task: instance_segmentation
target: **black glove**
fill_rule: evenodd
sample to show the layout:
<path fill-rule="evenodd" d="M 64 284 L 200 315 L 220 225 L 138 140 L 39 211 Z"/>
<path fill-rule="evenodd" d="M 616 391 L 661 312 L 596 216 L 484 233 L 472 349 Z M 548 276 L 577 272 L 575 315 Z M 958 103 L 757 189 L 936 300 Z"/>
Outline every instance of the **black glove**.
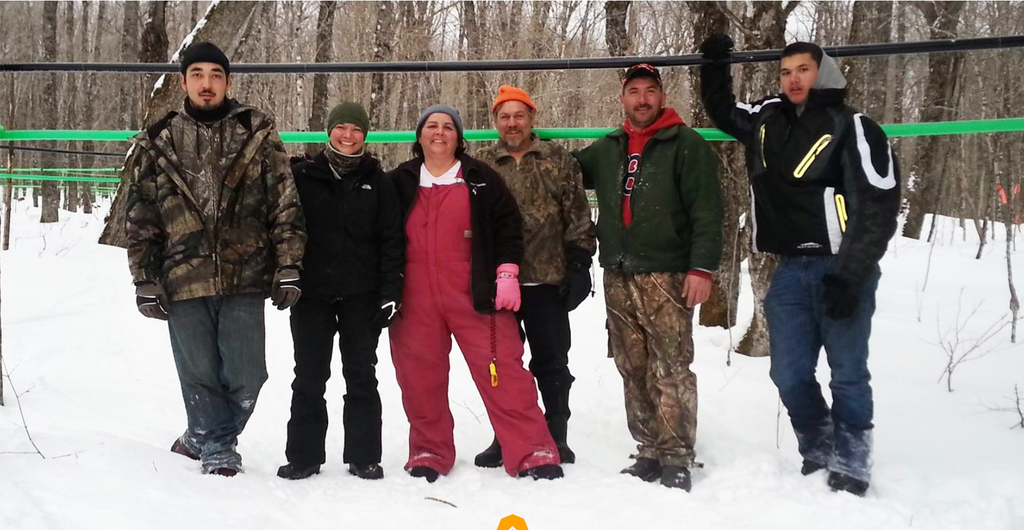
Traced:
<path fill-rule="evenodd" d="M 720 61 L 729 58 L 734 48 L 734 42 L 728 35 L 722 34 L 715 34 L 705 40 L 701 46 L 702 58 L 713 61 Z"/>
<path fill-rule="evenodd" d="M 567 311 L 572 311 L 578 307 L 592 292 L 592 283 L 589 263 L 575 262 L 570 264 L 566 280 L 562 287 L 563 294 Z"/>
<path fill-rule="evenodd" d="M 296 268 L 290 267 L 286 267 L 277 270 L 273 281 L 271 294 L 272 304 L 280 310 L 285 310 L 295 305 L 301 296 L 301 288 L 299 272 Z"/>
<path fill-rule="evenodd" d="M 153 318 L 161 320 L 168 320 L 168 312 L 167 314 L 168 302 L 166 292 L 160 283 L 153 281 L 144 281 L 136 284 L 136 301 L 139 312 L 144 316 L 148 318 Z"/>
<path fill-rule="evenodd" d="M 397 302 L 389 300 L 382 300 L 381 304 L 371 322 L 375 327 L 383 329 L 389 326 L 397 315 L 399 309 L 399 305 Z"/>
<path fill-rule="evenodd" d="M 826 274 L 822 280 L 825 286 L 824 296 L 825 312 L 826 316 L 833 319 L 846 319 L 852 317 L 856 312 L 859 305 L 859 290 L 850 285 L 848 282 L 834 275 Z"/>

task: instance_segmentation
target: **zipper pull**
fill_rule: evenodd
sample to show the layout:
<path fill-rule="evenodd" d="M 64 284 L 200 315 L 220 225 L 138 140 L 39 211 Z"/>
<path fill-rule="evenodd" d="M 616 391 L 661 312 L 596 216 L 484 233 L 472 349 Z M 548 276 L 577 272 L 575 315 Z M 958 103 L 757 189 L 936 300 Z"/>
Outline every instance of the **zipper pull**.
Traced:
<path fill-rule="evenodd" d="M 495 361 L 493 359 L 489 365 L 489 370 L 491 378 L 491 383 L 492 387 L 498 387 L 498 379 Z"/>

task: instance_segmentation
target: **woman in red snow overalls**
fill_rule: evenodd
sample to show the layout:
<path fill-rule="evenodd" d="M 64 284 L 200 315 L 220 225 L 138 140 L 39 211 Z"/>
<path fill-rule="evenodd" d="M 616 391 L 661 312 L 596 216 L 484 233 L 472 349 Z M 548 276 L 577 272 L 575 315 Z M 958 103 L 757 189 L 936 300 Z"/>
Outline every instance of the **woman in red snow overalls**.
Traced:
<path fill-rule="evenodd" d="M 405 214 L 406 250 L 405 282 L 400 315 L 390 329 L 391 351 L 404 406 L 410 425 L 408 473 L 432 483 L 455 464 L 454 425 L 448 402 L 449 353 L 453 334 L 463 353 L 503 451 L 503 461 L 508 475 L 552 479 L 563 476 L 557 451 L 539 407 L 534 379 L 522 364 L 523 347 L 513 312 L 519 307 L 518 265 L 523 253 L 521 219 L 516 202 L 499 176 L 488 165 L 466 155 L 461 121 L 457 109 L 436 104 L 422 112 L 416 127 L 415 158 L 399 166 L 390 175 L 399 193 Z"/>

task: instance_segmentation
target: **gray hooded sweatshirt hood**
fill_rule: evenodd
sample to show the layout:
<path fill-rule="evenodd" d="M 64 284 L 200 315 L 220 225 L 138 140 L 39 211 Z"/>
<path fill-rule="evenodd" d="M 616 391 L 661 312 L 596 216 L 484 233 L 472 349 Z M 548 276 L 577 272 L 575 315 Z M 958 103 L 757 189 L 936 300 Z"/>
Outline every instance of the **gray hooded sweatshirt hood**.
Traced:
<path fill-rule="evenodd" d="M 844 89 L 847 85 L 847 81 L 841 72 L 836 60 L 822 51 L 822 58 L 817 78 L 811 89 Z"/>
<path fill-rule="evenodd" d="M 828 55 L 822 49 L 822 58 L 819 67 L 818 75 L 811 90 L 846 89 L 847 82 L 834 58 Z M 807 103 L 796 105 L 796 114 L 800 117 Z"/>

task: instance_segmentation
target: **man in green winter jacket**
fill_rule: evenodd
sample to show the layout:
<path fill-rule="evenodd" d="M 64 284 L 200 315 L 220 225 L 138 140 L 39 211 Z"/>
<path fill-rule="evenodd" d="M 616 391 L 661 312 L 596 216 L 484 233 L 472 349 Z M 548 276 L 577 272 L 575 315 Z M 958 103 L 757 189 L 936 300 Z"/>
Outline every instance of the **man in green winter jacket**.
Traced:
<path fill-rule="evenodd" d="M 693 360 L 692 321 L 694 307 L 709 298 L 713 271 L 718 267 L 721 251 L 722 210 L 716 159 L 706 142 L 682 121 L 673 108 L 663 108 L 665 97 L 659 70 L 645 63 L 627 69 L 620 99 L 627 117 L 623 126 L 576 154 L 583 169 L 585 186 L 596 190 L 599 208 L 597 230 L 604 281 L 610 351 L 623 378 L 628 428 L 639 445 L 635 463 L 622 471 L 649 482 L 659 480 L 664 486 L 690 490 L 691 482 L 689 468 L 693 466 L 697 407 L 696 376 L 688 369 Z"/>

